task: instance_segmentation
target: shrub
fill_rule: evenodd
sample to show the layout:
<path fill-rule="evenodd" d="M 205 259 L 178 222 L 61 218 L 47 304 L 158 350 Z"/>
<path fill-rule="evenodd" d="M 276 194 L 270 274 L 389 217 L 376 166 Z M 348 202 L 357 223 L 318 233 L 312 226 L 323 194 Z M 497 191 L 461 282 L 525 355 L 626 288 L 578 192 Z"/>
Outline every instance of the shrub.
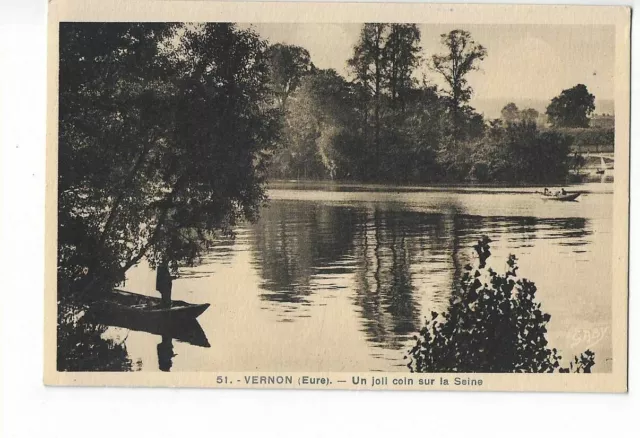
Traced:
<path fill-rule="evenodd" d="M 516 256 L 510 255 L 507 262 L 509 270 L 502 276 L 486 266 L 486 262 L 490 255 L 490 239 L 484 236 L 474 247 L 478 257 L 477 267 L 466 266 L 460 282 L 460 288 L 452 293 L 447 310 L 440 314 L 433 312 L 418 336 L 414 336 L 417 344 L 409 351 L 410 362 L 408 366 L 412 372 L 479 372 L 496 373 L 519 372 L 578 372 L 589 373 L 594 364 L 594 353 L 588 349 L 566 367 L 559 365 L 562 358 L 555 348 L 549 348 L 546 336 L 550 315 L 541 311 L 541 304 L 536 301 L 535 296 L 537 290 L 535 284 L 529 280 L 518 278 Z"/>

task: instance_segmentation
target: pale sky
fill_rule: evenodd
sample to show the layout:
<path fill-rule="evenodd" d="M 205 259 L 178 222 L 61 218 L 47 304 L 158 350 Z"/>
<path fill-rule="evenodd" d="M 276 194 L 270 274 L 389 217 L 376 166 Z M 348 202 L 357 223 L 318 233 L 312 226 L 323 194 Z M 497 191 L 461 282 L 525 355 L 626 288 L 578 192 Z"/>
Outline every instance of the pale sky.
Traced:
<path fill-rule="evenodd" d="M 463 29 L 470 32 L 474 40 L 487 48 L 487 57 L 481 63 L 481 71 L 471 73 L 468 80 L 475 92 L 472 102 L 482 100 L 519 101 L 531 99 L 549 100 L 563 90 L 582 82 L 596 98 L 596 106 L 598 100 L 614 100 L 614 59 L 615 47 L 613 26 L 559 25 L 498 25 L 426 24 L 420 25 L 423 56 L 429 58 L 432 54 L 444 52 L 439 35 L 454 29 Z M 273 43 L 295 44 L 304 47 L 308 50 L 315 65 L 320 68 L 333 68 L 347 77 L 346 61 L 352 54 L 353 47 L 359 38 L 360 24 L 285 24 L 262 23 L 251 25 L 261 36 Z M 436 84 L 442 84 L 433 72 L 425 70 L 429 79 Z"/>

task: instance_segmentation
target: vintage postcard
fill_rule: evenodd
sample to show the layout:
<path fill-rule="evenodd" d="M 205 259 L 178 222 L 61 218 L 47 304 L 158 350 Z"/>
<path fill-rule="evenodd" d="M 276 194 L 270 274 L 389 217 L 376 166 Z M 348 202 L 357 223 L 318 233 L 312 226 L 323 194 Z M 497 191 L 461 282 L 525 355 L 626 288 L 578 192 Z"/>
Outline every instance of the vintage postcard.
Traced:
<path fill-rule="evenodd" d="M 82 385 L 337 389 L 626 392 L 627 388 L 627 343 L 630 57 L 630 8 L 622 7 L 408 4 L 54 0 L 49 3 L 48 150 L 45 347 L 45 384 Z"/>

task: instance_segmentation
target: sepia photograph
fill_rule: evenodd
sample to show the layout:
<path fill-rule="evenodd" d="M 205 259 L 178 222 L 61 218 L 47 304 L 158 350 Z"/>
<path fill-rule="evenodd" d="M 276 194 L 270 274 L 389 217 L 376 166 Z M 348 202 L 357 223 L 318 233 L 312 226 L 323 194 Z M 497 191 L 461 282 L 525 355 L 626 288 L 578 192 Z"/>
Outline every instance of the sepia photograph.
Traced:
<path fill-rule="evenodd" d="M 372 389 L 575 390 L 626 392 L 629 111 L 629 9 L 613 7 L 574 8 L 486 6 L 447 8 L 430 5 L 405 5 L 396 18 L 378 5 L 309 5 L 307 10 L 274 4 L 269 16 L 263 6 L 218 5 L 207 14 L 158 19 L 137 14 L 79 18 L 54 10 L 49 24 L 48 235 L 45 340 L 45 383 L 52 384 Z"/>

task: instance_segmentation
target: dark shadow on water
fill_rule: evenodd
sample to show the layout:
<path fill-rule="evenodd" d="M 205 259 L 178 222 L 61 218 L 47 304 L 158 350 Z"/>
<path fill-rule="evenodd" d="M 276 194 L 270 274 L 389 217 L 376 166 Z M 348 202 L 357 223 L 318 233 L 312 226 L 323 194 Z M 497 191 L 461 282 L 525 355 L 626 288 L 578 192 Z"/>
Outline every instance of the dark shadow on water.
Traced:
<path fill-rule="evenodd" d="M 157 344 L 158 363 L 160 371 L 169 372 L 173 364 L 172 361 L 175 356 L 173 348 L 172 338 L 169 336 L 163 335 L 161 343 Z"/>
<path fill-rule="evenodd" d="M 161 336 L 162 340 L 157 346 L 158 366 L 161 371 L 170 371 L 172 367 L 174 354 L 173 340 L 200 347 L 209 348 L 210 344 L 200 324 L 194 319 L 183 319 L 160 324 L 156 321 L 143 318 L 129 318 L 111 314 L 88 313 L 84 318 L 86 323 L 91 324 L 99 324 L 104 327 L 112 326 Z"/>
<path fill-rule="evenodd" d="M 143 318 L 126 318 L 115 315 L 89 314 L 85 317 L 93 322 L 107 326 L 111 326 L 149 333 L 173 339 L 199 347 L 209 348 L 210 344 L 200 324 L 194 319 L 189 319 L 165 323 L 161 323 Z"/>

